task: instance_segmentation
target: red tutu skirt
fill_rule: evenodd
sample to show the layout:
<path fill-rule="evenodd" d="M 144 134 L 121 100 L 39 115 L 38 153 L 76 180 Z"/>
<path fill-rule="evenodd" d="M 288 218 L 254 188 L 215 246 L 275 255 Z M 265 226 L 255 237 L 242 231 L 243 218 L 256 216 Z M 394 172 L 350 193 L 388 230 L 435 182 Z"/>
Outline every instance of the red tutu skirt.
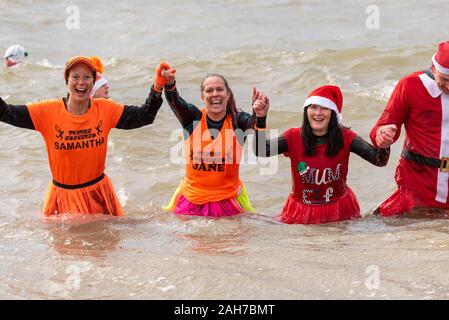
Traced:
<path fill-rule="evenodd" d="M 435 201 L 431 201 L 422 199 L 418 193 L 406 189 L 400 186 L 399 189 L 380 205 L 376 212 L 386 217 L 410 213 L 416 208 L 422 208 L 426 207 L 431 208 L 435 208 L 448 209 L 448 204 L 440 204 Z"/>
<path fill-rule="evenodd" d="M 290 194 L 280 215 L 280 220 L 285 223 L 290 224 L 315 224 L 347 220 L 361 217 L 359 205 L 355 195 L 351 189 L 347 186 L 347 192 L 340 198 L 329 204 L 323 204 L 309 205 L 305 204 L 296 197 Z"/>

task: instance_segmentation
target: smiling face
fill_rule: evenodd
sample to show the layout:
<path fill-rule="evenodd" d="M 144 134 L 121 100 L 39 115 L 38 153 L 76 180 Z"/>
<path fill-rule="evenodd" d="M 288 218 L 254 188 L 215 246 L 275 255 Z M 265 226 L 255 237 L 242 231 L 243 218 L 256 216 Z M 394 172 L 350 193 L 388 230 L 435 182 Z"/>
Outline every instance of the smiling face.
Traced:
<path fill-rule="evenodd" d="M 72 67 L 69 71 L 67 87 L 71 98 L 79 102 L 83 102 L 89 99 L 92 88 L 94 84 L 94 75 L 92 70 L 85 64 L 80 63 Z"/>
<path fill-rule="evenodd" d="M 307 107 L 307 117 L 313 134 L 317 136 L 323 136 L 328 133 L 330 119 L 331 119 L 332 110 L 322 107 L 318 105 L 313 104 Z"/>
<path fill-rule="evenodd" d="M 207 111 L 207 115 L 213 120 L 219 120 L 223 118 L 226 114 L 226 108 L 230 94 L 223 79 L 217 76 L 212 76 L 207 78 L 203 81 L 202 88 L 201 96 L 205 105 Z"/>

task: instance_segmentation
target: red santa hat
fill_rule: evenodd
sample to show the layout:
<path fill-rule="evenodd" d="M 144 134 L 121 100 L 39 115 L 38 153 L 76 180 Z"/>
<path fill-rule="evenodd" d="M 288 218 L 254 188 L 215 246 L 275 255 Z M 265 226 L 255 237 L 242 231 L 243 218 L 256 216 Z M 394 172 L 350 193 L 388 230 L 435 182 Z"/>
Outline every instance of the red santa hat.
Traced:
<path fill-rule="evenodd" d="M 437 53 L 433 55 L 432 60 L 434 67 L 441 73 L 446 74 L 444 75 L 449 75 L 449 41 L 447 41 L 439 44 L 438 52 Z"/>
<path fill-rule="evenodd" d="M 342 109 L 343 99 L 342 92 L 338 86 L 329 85 L 325 85 L 313 90 L 305 101 L 303 106 L 303 110 L 308 106 L 314 104 L 334 111 L 337 115 L 338 124 L 343 125 L 343 118 L 341 114 Z"/>
<path fill-rule="evenodd" d="M 108 83 L 108 81 L 101 73 L 97 72 L 96 76 L 96 80 L 93 87 L 91 92 L 91 96 L 94 96 L 97 90 L 100 88 L 104 85 Z"/>

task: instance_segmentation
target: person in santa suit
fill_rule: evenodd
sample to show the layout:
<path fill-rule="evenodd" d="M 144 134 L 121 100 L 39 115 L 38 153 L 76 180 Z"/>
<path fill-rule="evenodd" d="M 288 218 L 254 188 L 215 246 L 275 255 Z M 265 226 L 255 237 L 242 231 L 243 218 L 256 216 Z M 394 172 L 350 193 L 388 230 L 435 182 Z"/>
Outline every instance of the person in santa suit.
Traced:
<path fill-rule="evenodd" d="M 400 80 L 396 86 L 389 101 L 370 134 L 373 145 L 381 147 L 388 147 L 398 139 L 403 124 L 406 132 L 403 149 L 395 175 L 398 190 L 379 206 L 375 213 L 384 216 L 389 216 L 415 212 L 427 207 L 449 209 L 448 196 L 449 161 L 449 40 L 440 44 L 437 53 L 432 56 L 432 64 L 431 69 L 412 73 Z"/>
<path fill-rule="evenodd" d="M 303 105 L 303 123 L 301 128 L 291 128 L 284 132 L 279 138 L 267 141 L 265 131 L 256 127 L 256 137 L 253 149 L 257 156 L 271 156 L 282 153 L 291 160 L 292 190 L 286 202 L 280 215 L 280 220 L 285 223 L 292 224 L 314 224 L 346 220 L 360 217 L 360 208 L 355 195 L 351 189 L 346 183 L 347 178 L 349 157 L 351 152 L 355 153 L 376 166 L 385 166 L 389 157 L 389 148 L 376 148 L 348 128 L 343 126 L 342 110 L 343 98 L 340 87 L 331 85 L 324 85 L 311 92 Z M 255 109 L 264 101 L 257 100 L 254 105 Z"/>

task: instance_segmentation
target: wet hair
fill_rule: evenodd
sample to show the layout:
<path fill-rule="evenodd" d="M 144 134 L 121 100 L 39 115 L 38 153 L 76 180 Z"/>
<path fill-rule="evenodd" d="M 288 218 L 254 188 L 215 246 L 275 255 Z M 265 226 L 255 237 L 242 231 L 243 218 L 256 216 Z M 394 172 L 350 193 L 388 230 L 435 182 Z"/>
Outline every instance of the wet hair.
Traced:
<path fill-rule="evenodd" d="M 236 105 L 232 90 L 230 88 L 227 81 L 222 75 L 214 73 L 212 73 L 206 75 L 201 82 L 201 92 L 202 94 L 205 88 L 204 84 L 206 80 L 212 77 L 216 77 L 220 78 L 224 82 L 226 90 L 230 93 L 229 98 L 227 102 L 226 109 L 226 114 L 230 114 L 234 116 L 232 117 L 236 119 L 238 111 Z"/>
<path fill-rule="evenodd" d="M 326 135 L 327 139 L 327 145 L 325 155 L 329 157 L 333 157 L 340 152 L 344 145 L 343 135 L 342 128 L 338 123 L 336 112 L 332 110 L 327 133 Z M 308 156 L 312 156 L 316 154 L 315 148 L 317 141 L 320 137 L 315 136 L 312 131 L 307 115 L 307 111 L 309 106 L 304 109 L 303 117 L 303 121 L 301 133 L 304 147 L 304 155 Z"/>

